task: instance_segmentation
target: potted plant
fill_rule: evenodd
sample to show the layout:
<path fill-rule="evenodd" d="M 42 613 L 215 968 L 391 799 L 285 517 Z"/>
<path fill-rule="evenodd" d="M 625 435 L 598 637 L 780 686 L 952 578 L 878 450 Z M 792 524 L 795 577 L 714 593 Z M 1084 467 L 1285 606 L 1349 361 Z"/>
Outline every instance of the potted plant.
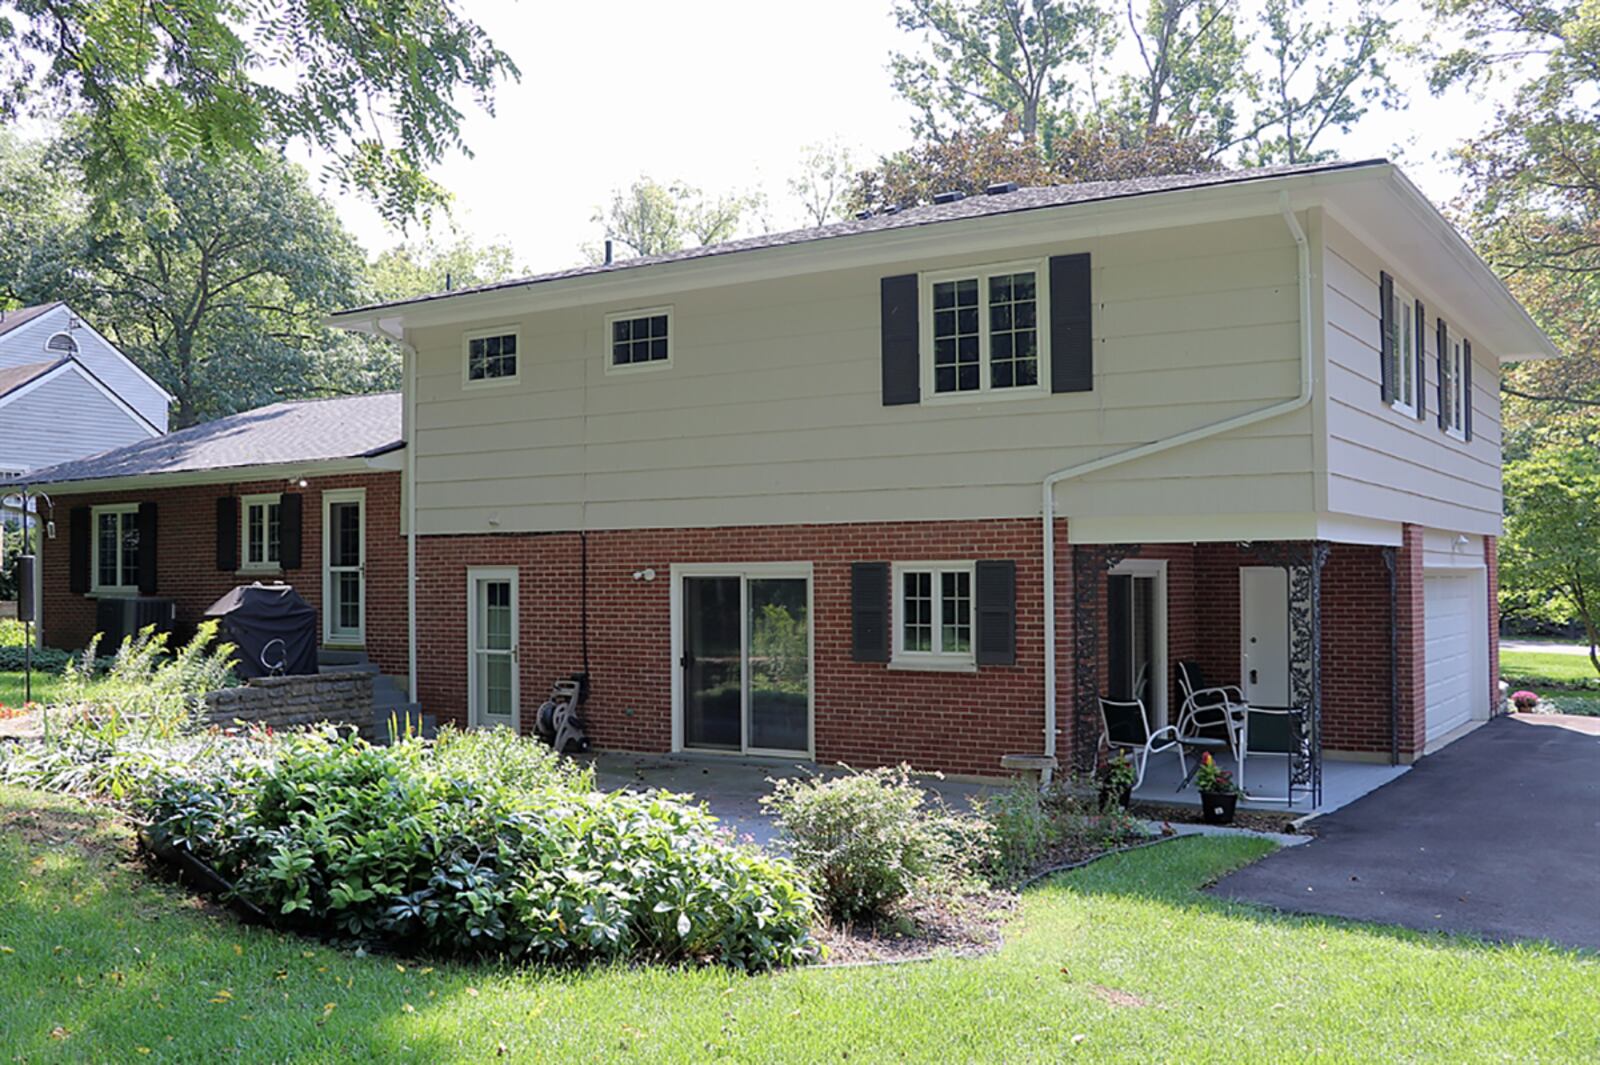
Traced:
<path fill-rule="evenodd" d="M 1125 751 L 1117 750 L 1110 754 L 1102 771 L 1099 792 L 1099 807 L 1102 811 L 1114 803 L 1119 808 L 1125 809 L 1131 804 L 1131 795 L 1136 779 L 1135 767 Z"/>
<path fill-rule="evenodd" d="M 1538 705 L 1540 697 L 1532 691 L 1522 690 L 1511 695 L 1511 701 L 1519 713 L 1531 713 Z"/>
<path fill-rule="evenodd" d="M 1195 781 L 1202 797 L 1202 821 L 1211 824 L 1228 824 L 1234 821 L 1239 791 L 1230 771 L 1219 768 L 1208 751 L 1203 756 L 1195 775 Z"/>

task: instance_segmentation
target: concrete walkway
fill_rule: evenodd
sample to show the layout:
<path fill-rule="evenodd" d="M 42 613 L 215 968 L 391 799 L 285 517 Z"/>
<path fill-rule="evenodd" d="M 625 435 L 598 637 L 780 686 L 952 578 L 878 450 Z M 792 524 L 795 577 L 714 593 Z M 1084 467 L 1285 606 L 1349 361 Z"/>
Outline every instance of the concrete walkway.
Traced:
<path fill-rule="evenodd" d="M 1502 651 L 1559 654 L 1588 657 L 1589 648 L 1581 644 L 1556 643 L 1510 639 L 1503 639 L 1499 646 Z"/>
<path fill-rule="evenodd" d="M 1438 753 L 1425 758 L 1400 779 L 1315 822 L 1317 838 L 1309 845 L 1279 852 L 1222 880 L 1212 891 L 1223 896 L 1282 909 L 1502 939 L 1545 939 L 1564 945 L 1600 950 L 1600 719 L 1555 715 L 1517 715 L 1494 720 Z"/>

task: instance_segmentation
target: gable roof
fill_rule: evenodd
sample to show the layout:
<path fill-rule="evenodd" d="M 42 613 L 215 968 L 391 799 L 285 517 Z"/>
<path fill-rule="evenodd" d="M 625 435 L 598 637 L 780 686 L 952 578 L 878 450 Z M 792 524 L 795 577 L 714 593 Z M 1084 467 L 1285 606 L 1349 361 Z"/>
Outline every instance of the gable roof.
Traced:
<path fill-rule="evenodd" d="M 69 358 L 61 358 L 3 368 L 0 368 L 0 399 L 67 362 Z"/>
<path fill-rule="evenodd" d="M 427 294 L 406 299 L 358 306 L 337 313 L 336 320 L 389 308 L 404 307 L 474 294 L 587 276 L 612 274 L 663 264 L 815 242 L 947 222 L 1167 192 L 1237 184 L 1294 175 L 1386 166 L 1384 158 L 1350 162 L 1340 161 L 1192 174 L 1167 175 L 1053 186 L 1029 187 L 995 195 L 974 195 L 948 203 L 924 205 L 876 212 L 870 216 L 784 232 L 763 234 L 662 254 L 636 257 Z"/>
<path fill-rule="evenodd" d="M 402 404 L 399 393 L 390 393 L 279 403 L 219 419 L 149 440 L 29 473 L 26 479 L 29 484 L 49 484 L 233 470 L 375 457 L 402 448 L 401 427 Z"/>
<path fill-rule="evenodd" d="M 0 336 L 29 322 L 45 314 L 62 305 L 62 301 L 51 302 L 8 311 L 0 311 Z"/>

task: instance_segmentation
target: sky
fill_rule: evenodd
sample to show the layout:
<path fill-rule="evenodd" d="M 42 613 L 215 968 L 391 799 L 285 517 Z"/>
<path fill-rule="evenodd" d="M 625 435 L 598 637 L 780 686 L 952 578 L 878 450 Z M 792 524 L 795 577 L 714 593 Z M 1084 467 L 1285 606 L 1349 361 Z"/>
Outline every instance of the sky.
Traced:
<path fill-rule="evenodd" d="M 511 245 L 518 266 L 536 272 L 580 263 L 583 247 L 603 237 L 592 215 L 611 193 L 645 173 L 661 181 L 681 180 L 710 191 L 762 189 L 771 201 L 768 224 L 777 230 L 799 224 L 784 183 L 798 168 L 801 145 L 840 141 L 862 162 L 911 143 L 910 108 L 894 93 L 887 67 L 889 54 L 911 39 L 893 23 L 890 0 L 673 0 L 610 0 L 603 4 L 560 4 L 531 0 L 462 0 L 463 7 L 516 62 L 523 77 L 498 89 L 493 116 L 468 107 L 462 134 L 475 155 L 449 157 L 433 174 L 455 195 L 452 224 L 477 242 L 502 241 Z M 1461 89 L 1437 99 L 1427 90 L 1420 66 L 1399 72 L 1408 105 L 1401 111 L 1371 112 L 1352 134 L 1328 142 L 1344 158 L 1390 157 L 1436 202 L 1448 200 L 1458 189 L 1446 153 L 1477 130 L 1492 111 L 1491 103 Z M 359 199 L 328 191 L 341 216 L 371 252 L 402 239 Z M 1428 26 L 1412 20 L 1406 36 L 1416 40 Z M 449 240 L 449 224 L 435 223 L 433 238 Z"/>

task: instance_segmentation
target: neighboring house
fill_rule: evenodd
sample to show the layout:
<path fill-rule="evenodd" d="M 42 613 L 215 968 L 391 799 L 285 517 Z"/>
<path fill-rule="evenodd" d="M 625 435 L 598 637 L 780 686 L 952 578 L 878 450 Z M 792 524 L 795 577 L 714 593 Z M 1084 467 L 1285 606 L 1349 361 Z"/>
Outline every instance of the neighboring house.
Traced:
<path fill-rule="evenodd" d="M 1157 726 L 1178 718 L 1178 662 L 1197 663 L 1211 684 L 1241 684 L 1254 705 L 1296 709 L 1295 773 L 1314 786 L 1324 758 L 1408 762 L 1490 714 L 1496 702 L 1495 541 L 1501 527 L 1499 365 L 1555 352 L 1486 265 L 1393 165 L 1379 161 L 1011 190 L 802 230 L 351 310 L 336 323 L 398 340 L 406 349 L 403 507 L 396 528 L 414 533 L 412 632 L 385 636 L 410 654 L 414 697 L 443 720 L 529 729 L 552 681 L 586 672 L 590 736 L 603 748 L 779 755 L 996 776 L 1006 753 L 1051 753 L 1064 765 L 1091 765 L 1100 735 L 1098 696 L 1143 698 Z M 45 549 L 53 597 L 65 595 L 64 547 Z"/>
<path fill-rule="evenodd" d="M 405 670 L 405 554 L 400 532 L 401 399 L 392 393 L 275 404 L 34 473 L 26 483 L 48 493 L 51 506 L 38 508 L 56 531 L 42 542 L 42 640 L 53 647 L 85 646 L 99 628 L 96 605 L 103 598 L 150 597 L 174 601 L 180 632 L 191 631 L 211 604 L 232 587 L 254 581 L 291 583 L 319 612 L 324 646 L 365 653 L 386 672 L 400 674 Z"/>
<path fill-rule="evenodd" d="M 14 480 L 28 471 L 159 436 L 167 430 L 170 395 L 64 303 L 54 302 L 0 313 L 0 479 Z"/>

